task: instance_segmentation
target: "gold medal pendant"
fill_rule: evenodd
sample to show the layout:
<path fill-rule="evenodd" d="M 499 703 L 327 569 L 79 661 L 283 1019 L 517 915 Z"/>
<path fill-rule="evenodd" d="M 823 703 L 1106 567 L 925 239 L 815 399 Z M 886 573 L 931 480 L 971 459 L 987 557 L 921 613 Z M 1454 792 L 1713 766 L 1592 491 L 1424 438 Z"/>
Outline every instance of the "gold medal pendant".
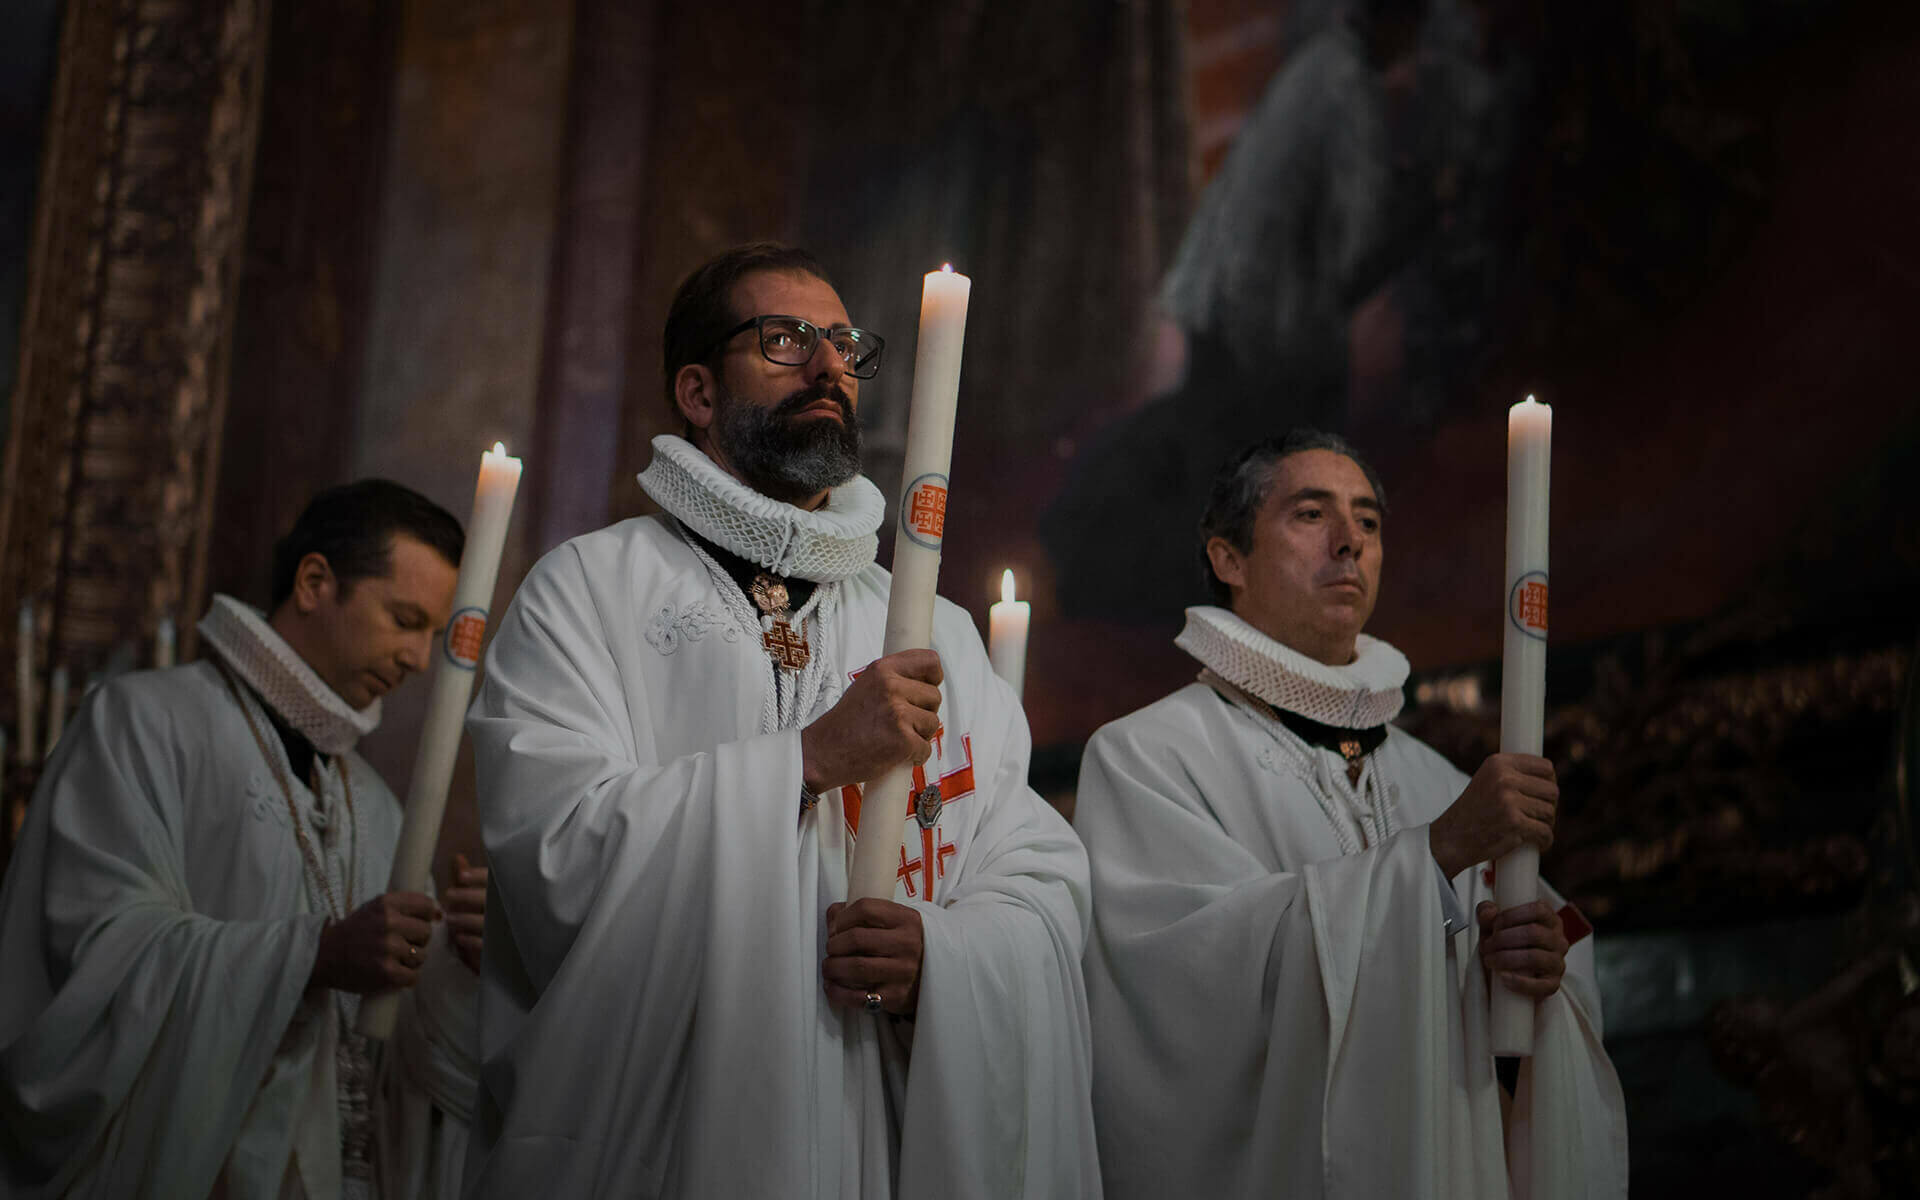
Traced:
<path fill-rule="evenodd" d="M 786 669 L 801 670 L 810 662 L 811 652 L 803 631 L 796 633 L 790 621 L 789 598 L 785 584 L 778 578 L 764 572 L 755 576 L 749 590 L 752 600 L 764 615 L 771 618 L 771 628 L 763 633 L 762 644 L 774 664 Z"/>
<path fill-rule="evenodd" d="M 1357 785 L 1363 768 L 1362 759 L 1364 753 L 1363 744 L 1359 740 L 1341 739 L 1338 748 L 1346 763 L 1347 772 L 1350 782 Z"/>
<path fill-rule="evenodd" d="M 790 624 L 786 620 L 774 619 L 771 629 L 763 634 L 762 642 L 772 662 L 781 667 L 794 670 L 803 669 L 810 660 L 810 648 L 803 634 L 797 635 Z"/>

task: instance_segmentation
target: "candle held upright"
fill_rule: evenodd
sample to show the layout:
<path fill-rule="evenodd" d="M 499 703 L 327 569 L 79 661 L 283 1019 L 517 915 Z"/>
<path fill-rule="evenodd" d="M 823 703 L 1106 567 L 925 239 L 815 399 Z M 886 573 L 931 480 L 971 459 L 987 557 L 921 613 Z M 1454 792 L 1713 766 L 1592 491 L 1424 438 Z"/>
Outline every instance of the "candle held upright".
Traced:
<path fill-rule="evenodd" d="M 1552 410 L 1530 396 L 1509 410 L 1508 507 L 1500 752 L 1536 755 L 1542 754 L 1548 617 L 1548 528 Z M 1532 1047 L 1535 1001 L 1496 982 L 1491 993 L 1491 1043 L 1496 1056 L 1527 1056 Z M 1501 911 L 1538 900 L 1538 849 L 1528 845 L 1503 856 L 1495 866 L 1495 902 Z"/>
<path fill-rule="evenodd" d="M 1030 622 L 1030 602 L 1015 600 L 1015 583 L 1012 569 L 1003 572 L 1000 602 L 991 605 L 989 611 L 989 658 L 993 671 L 1011 687 L 1017 697 L 1022 695 L 1027 644 Z"/>
<path fill-rule="evenodd" d="M 964 336 L 972 281 L 947 266 L 925 276 L 892 567 L 883 655 L 930 647 L 936 584 L 947 511 L 948 485 Z M 912 764 L 903 762 L 865 785 L 849 875 L 849 899 L 894 897 L 904 822 L 911 802 Z"/>
<path fill-rule="evenodd" d="M 156 627 L 153 656 L 153 665 L 156 669 L 170 667 L 175 664 L 177 634 L 174 620 L 169 616 L 160 619 Z"/>
<path fill-rule="evenodd" d="M 522 469 L 521 459 L 508 456 L 500 443 L 483 456 L 450 618 L 436 658 L 429 705 L 414 764 L 389 883 L 389 891 L 421 891 L 427 883 L 487 625 L 491 601 Z M 357 1026 L 361 1034 L 383 1040 L 392 1035 L 399 993 L 389 992 L 364 1001 Z"/>

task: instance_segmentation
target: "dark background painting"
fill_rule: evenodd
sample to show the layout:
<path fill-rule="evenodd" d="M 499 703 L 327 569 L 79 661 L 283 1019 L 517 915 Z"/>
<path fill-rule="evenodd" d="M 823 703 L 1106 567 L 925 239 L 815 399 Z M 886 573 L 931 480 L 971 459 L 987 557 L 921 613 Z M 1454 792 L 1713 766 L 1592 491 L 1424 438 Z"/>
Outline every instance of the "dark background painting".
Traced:
<path fill-rule="evenodd" d="M 269 543 L 316 488 L 362 474 L 390 474 L 464 514 L 480 449 L 501 438 L 528 463 L 494 607 L 540 555 L 574 534 L 648 508 L 633 478 L 671 421 L 661 394 L 659 333 L 673 285 L 712 252 L 755 237 L 806 244 L 828 264 L 854 318 L 890 338 L 888 369 L 862 393 L 872 478 L 897 492 L 921 273 L 950 261 L 973 281 L 941 590 L 983 623 L 1006 567 L 1034 606 L 1025 693 L 1038 789 L 1070 813 L 1080 748 L 1093 729 L 1192 678 L 1171 637 L 1202 590 L 1192 532 L 1209 475 L 1236 446 L 1302 421 L 1345 433 L 1388 483 L 1385 589 L 1371 628 L 1414 662 L 1404 723 L 1469 769 L 1497 744 L 1506 407 L 1530 392 L 1555 407 L 1548 746 L 1565 788 L 1559 839 L 1544 868 L 1596 923 L 1610 1044 L 1629 1097 L 1636 1195 L 1915 1194 L 1920 1188 L 1920 925 L 1908 764 L 1920 558 L 1920 422 L 1907 336 L 1920 318 L 1920 9 L 1894 0 L 1126 0 L 1107 4 L 661 3 L 656 0 L 214 0 L 182 10 L 46 0 L 10 14 L 0 75 L 0 376 L 11 403 L 0 533 L 0 605 L 35 599 L 41 676 L 57 660 L 84 681 L 143 658 L 160 617 L 189 626 L 214 590 L 264 602 Z M 367 754 L 404 794 L 427 689 L 398 692 Z M 470 762 L 461 766 L 440 857 L 476 847 Z M 129 154 L 124 132 L 164 104 L 175 157 Z M 15 813 L 32 765 L 7 780 Z"/>

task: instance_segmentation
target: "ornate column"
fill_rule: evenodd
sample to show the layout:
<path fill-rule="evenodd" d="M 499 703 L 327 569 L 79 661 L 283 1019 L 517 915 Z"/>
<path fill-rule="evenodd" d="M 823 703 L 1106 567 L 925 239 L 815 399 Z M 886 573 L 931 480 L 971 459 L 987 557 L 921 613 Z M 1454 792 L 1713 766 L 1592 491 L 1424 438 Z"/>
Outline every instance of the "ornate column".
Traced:
<path fill-rule="evenodd" d="M 43 707 L 49 663 L 69 666 L 76 695 L 122 644 L 144 665 L 160 618 L 179 617 L 183 652 L 192 653 L 191 616 L 201 607 L 209 506 L 217 469 L 234 298 L 264 71 L 269 0 L 70 0 L 65 12 L 44 154 L 16 383 L 0 498 L 0 612 L 10 616 L 25 599 L 35 605 L 39 706 Z M 10 732 L 19 728 L 19 697 L 7 686 L 0 710 Z M 12 779 L 9 808 L 22 799 L 31 770 Z M 12 656 L 16 623 L 6 619 L 0 642 Z M 38 763 L 37 751 L 14 745 L 15 762 Z"/>

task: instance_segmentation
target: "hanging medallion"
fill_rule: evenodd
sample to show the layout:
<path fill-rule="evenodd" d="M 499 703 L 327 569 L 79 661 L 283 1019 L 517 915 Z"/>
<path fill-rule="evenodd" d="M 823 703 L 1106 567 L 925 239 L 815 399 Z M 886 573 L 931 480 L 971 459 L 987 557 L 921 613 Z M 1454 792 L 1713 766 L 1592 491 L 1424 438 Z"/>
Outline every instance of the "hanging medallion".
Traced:
<path fill-rule="evenodd" d="M 938 783 L 930 783 L 914 795 L 914 815 L 921 828 L 931 830 L 936 825 L 944 805 L 944 798 Z"/>
<path fill-rule="evenodd" d="M 789 594 L 783 580 L 762 571 L 753 578 L 749 593 L 756 606 L 769 621 L 769 626 L 763 634 L 762 644 L 774 665 L 790 670 L 802 670 L 810 660 L 811 652 L 802 627 L 797 633 L 791 623 Z"/>

